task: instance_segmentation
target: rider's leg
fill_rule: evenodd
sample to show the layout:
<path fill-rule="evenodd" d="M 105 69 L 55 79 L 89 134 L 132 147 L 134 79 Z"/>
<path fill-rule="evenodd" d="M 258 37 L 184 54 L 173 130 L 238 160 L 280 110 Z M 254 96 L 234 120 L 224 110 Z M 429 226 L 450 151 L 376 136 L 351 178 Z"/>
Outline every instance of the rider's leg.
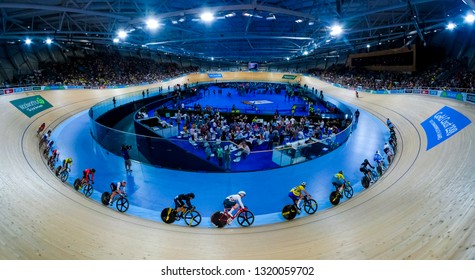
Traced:
<path fill-rule="evenodd" d="M 112 204 L 114 200 L 112 199 L 116 196 L 116 192 L 114 191 L 113 191 L 110 197 L 109 204 L 111 207 L 112 205 Z"/>
<path fill-rule="evenodd" d="M 236 209 L 237 209 L 238 206 L 237 202 L 231 209 L 228 213 L 228 214 L 232 216 L 233 211 Z"/>

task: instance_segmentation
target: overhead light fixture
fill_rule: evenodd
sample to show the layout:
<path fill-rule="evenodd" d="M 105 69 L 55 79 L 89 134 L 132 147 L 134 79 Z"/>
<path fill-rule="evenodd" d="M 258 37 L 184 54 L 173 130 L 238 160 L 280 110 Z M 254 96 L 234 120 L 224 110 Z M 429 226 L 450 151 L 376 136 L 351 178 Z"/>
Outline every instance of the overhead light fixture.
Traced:
<path fill-rule="evenodd" d="M 275 15 L 271 13 L 272 14 L 269 14 L 266 18 L 266 20 L 276 20 L 276 19 Z"/>
<path fill-rule="evenodd" d="M 119 30 L 118 33 L 117 32 L 119 38 L 121 39 L 125 39 L 127 37 L 127 33 L 123 30 Z"/>
<path fill-rule="evenodd" d="M 244 11 L 243 16 L 250 17 L 252 16 L 252 14 L 245 12 Z"/>
<path fill-rule="evenodd" d="M 53 41 L 49 38 L 47 38 L 45 42 L 46 42 L 46 44 L 50 45 L 52 42 Z"/>
<path fill-rule="evenodd" d="M 314 25 L 314 22 L 313 21 L 309 21 L 308 24 L 310 26 Z"/>
<path fill-rule="evenodd" d="M 370 45 L 368 44 L 365 46 L 368 48 L 370 48 Z"/>
<path fill-rule="evenodd" d="M 286 60 L 289 61 L 291 59 L 288 57 L 286 57 Z"/>
<path fill-rule="evenodd" d="M 450 30 L 452 30 L 456 28 L 456 24 L 452 23 L 448 23 L 447 25 L 447 29 Z"/>
<path fill-rule="evenodd" d="M 330 35 L 332 36 L 336 36 L 340 35 L 343 31 L 341 26 L 337 25 L 335 25 L 331 27 L 331 30 Z"/>
<path fill-rule="evenodd" d="M 120 39 L 119 41 L 119 38 L 114 38 L 113 41 L 115 43 L 119 43 Z"/>
<path fill-rule="evenodd" d="M 471 24 L 475 21 L 475 15 L 472 13 L 470 13 L 466 15 L 465 18 L 465 22 Z"/>
<path fill-rule="evenodd" d="M 181 17 L 178 21 L 181 23 L 185 21 L 186 20 L 185 17 Z"/>
<path fill-rule="evenodd" d="M 32 40 L 28 38 L 26 40 L 25 38 L 25 43 L 26 45 L 30 45 L 32 42 Z"/>
<path fill-rule="evenodd" d="M 209 12 L 204 12 L 206 13 L 201 14 L 200 18 L 205 22 L 210 22 L 214 20 L 214 16 L 213 14 Z"/>
<path fill-rule="evenodd" d="M 298 19 L 294 21 L 297 23 L 302 23 L 303 21 L 303 19 Z"/>
<path fill-rule="evenodd" d="M 304 51 L 303 54 L 304 55 L 308 55 L 310 53 L 308 51 Z"/>
<path fill-rule="evenodd" d="M 171 24 L 178 24 L 178 22 L 179 21 L 175 20 L 170 21 L 173 23 Z"/>
<path fill-rule="evenodd" d="M 236 16 L 235 12 L 231 12 L 233 13 L 229 13 L 224 16 L 227 18 L 228 18 Z"/>
<path fill-rule="evenodd" d="M 146 21 L 146 24 L 148 29 L 152 29 L 153 30 L 158 28 L 159 26 L 159 24 L 157 20 L 151 18 Z"/>

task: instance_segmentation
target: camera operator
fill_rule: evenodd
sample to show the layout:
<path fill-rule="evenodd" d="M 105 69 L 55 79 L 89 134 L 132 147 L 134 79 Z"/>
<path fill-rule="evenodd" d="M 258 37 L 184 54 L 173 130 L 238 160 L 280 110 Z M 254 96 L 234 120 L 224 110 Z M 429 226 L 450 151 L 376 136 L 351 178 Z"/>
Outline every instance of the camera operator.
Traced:
<path fill-rule="evenodd" d="M 131 148 L 131 147 L 132 146 L 123 144 L 121 150 L 122 155 L 124 159 L 125 164 L 126 172 L 130 172 L 132 171 L 131 166 L 131 162 L 130 158 L 129 151 Z"/>

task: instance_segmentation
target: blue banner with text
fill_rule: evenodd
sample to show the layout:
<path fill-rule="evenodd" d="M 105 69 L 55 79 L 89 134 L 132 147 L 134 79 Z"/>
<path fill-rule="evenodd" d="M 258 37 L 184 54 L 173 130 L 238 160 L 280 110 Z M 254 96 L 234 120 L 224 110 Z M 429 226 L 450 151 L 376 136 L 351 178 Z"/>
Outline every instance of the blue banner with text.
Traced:
<path fill-rule="evenodd" d="M 472 122 L 465 116 L 459 112 L 447 106 L 445 106 L 440 110 L 425 121 L 420 124 L 424 129 L 426 133 L 427 139 L 427 150 L 432 148 L 451 137 L 463 129 Z"/>

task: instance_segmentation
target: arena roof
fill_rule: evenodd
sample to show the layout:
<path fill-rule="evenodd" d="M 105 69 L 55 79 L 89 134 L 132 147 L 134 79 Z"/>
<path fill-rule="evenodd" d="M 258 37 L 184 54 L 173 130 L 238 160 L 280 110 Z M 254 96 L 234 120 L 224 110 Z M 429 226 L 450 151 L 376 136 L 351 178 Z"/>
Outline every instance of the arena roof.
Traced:
<path fill-rule="evenodd" d="M 136 0 L 46 0 L 39 1 L 7 0 L 0 3 L 1 16 L 0 43 L 23 44 L 28 37 L 34 44 L 44 43 L 48 37 L 59 46 L 75 45 L 80 46 L 113 45 L 138 49 L 145 49 L 178 55 L 230 61 L 251 61 L 255 62 L 282 61 L 306 55 L 336 56 L 341 52 L 352 52 L 372 46 L 391 43 L 401 46 L 408 45 L 417 40 L 424 42 L 431 33 L 444 31 L 449 21 L 461 21 L 460 17 L 475 9 L 473 0 L 333 0 L 265 0 L 261 1 L 217 0 L 206 1 L 196 0 L 154 1 Z M 342 29 L 342 35 L 334 35 L 331 28 L 339 24 Z M 148 19 L 156 19 L 157 29 L 151 29 L 147 24 Z M 211 12 L 212 20 L 208 22 L 201 14 Z M 126 38 L 118 38 L 118 32 L 122 30 Z"/>

